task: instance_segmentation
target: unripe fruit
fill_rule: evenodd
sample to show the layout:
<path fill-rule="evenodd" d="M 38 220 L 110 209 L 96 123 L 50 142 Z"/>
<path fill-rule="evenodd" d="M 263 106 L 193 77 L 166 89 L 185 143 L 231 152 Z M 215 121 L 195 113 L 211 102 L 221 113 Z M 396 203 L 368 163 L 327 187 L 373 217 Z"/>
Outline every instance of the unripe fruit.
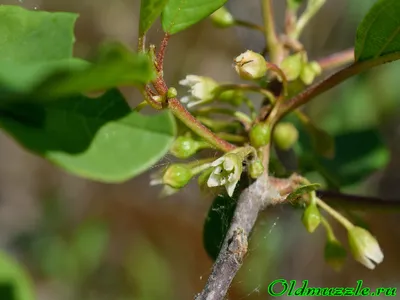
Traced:
<path fill-rule="evenodd" d="M 281 122 L 283 123 L 278 123 L 275 127 L 273 133 L 273 140 L 275 145 L 280 149 L 284 150 L 288 150 L 297 142 L 299 135 L 297 128 L 291 123 L 285 122 Z"/>
<path fill-rule="evenodd" d="M 183 187 L 189 182 L 193 175 L 191 169 L 185 165 L 181 164 L 173 164 L 168 168 L 164 174 L 163 179 L 163 183 L 168 185 L 174 188 L 179 189 Z"/>
<path fill-rule="evenodd" d="M 286 57 L 282 62 L 280 66 L 281 69 L 284 73 L 285 74 L 288 81 L 292 81 L 298 78 L 300 75 L 303 65 L 303 54 L 299 52 L 293 55 Z"/>
<path fill-rule="evenodd" d="M 172 87 L 171 86 L 168 90 L 167 95 L 168 98 L 173 98 L 177 97 L 177 93 L 178 95 L 176 88 Z"/>
<path fill-rule="evenodd" d="M 311 204 L 304 210 L 302 221 L 304 225 L 308 232 L 313 233 L 319 225 L 321 222 L 321 216 L 319 211 L 316 205 L 315 204 Z"/>
<path fill-rule="evenodd" d="M 175 140 L 170 149 L 170 153 L 174 155 L 175 157 L 179 158 L 184 159 L 188 158 L 193 155 L 198 151 L 199 147 L 199 143 L 191 138 L 189 137 L 184 136 L 180 136 Z"/>
<path fill-rule="evenodd" d="M 249 175 L 254 179 L 259 178 L 257 177 L 261 176 L 264 171 L 264 168 L 261 161 L 258 159 L 251 161 L 248 168 Z"/>
<path fill-rule="evenodd" d="M 300 76 L 301 80 L 305 83 L 303 84 L 309 85 L 313 82 L 316 76 L 316 74 L 312 66 L 308 65 L 305 65 L 302 70 Z"/>
<path fill-rule="evenodd" d="M 324 253 L 324 257 L 327 264 L 331 266 L 335 271 L 340 271 L 342 267 L 344 264 L 347 253 L 344 247 L 336 240 L 328 240 L 325 246 Z"/>
<path fill-rule="evenodd" d="M 270 142 L 271 130 L 270 125 L 265 123 L 257 123 L 250 131 L 249 136 L 251 145 L 255 148 L 258 148 L 266 145 Z"/>
<path fill-rule="evenodd" d="M 221 8 L 214 12 L 210 17 L 213 23 L 216 27 L 224 28 L 232 26 L 235 24 L 235 21 L 233 17 L 230 13 L 225 7 L 221 7 Z"/>

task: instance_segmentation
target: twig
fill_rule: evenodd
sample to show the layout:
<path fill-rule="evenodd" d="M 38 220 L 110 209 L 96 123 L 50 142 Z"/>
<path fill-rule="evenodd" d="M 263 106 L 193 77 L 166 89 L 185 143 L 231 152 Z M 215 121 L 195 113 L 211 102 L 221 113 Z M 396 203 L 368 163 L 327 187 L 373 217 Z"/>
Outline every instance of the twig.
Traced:
<path fill-rule="evenodd" d="M 271 184 L 261 175 L 256 181 L 243 191 L 238 200 L 233 218 L 221 249 L 205 287 L 203 291 L 195 297 L 196 300 L 224 300 L 233 279 L 242 265 L 243 261 L 248 249 L 248 239 L 250 234 L 257 219 L 259 212 L 276 201 L 276 198 L 280 198 L 279 194 Z"/>
<path fill-rule="evenodd" d="M 275 27 L 275 22 L 274 13 L 272 5 L 272 0 L 262 0 L 262 8 L 264 23 L 264 32 L 266 40 L 266 45 L 269 50 L 271 63 L 279 64 L 283 58 L 282 53 L 283 48 L 278 38 Z"/>
<path fill-rule="evenodd" d="M 354 48 L 351 48 L 328 56 L 317 60 L 318 63 L 321 67 L 324 70 L 336 68 L 342 66 L 346 64 L 349 64 L 354 62 Z"/>
<path fill-rule="evenodd" d="M 388 54 L 375 58 L 361 62 L 357 62 L 337 72 L 325 79 L 311 86 L 299 94 L 288 100 L 287 100 L 285 104 L 280 112 L 280 117 L 282 117 L 291 111 L 310 101 L 312 99 L 330 89 L 338 85 L 349 78 L 360 73 L 372 68 L 395 60 L 400 59 L 400 52 L 396 52 Z"/>
<path fill-rule="evenodd" d="M 326 202 L 333 206 L 342 206 L 346 208 L 361 209 L 361 210 L 370 209 L 375 211 L 379 210 L 386 211 L 400 211 L 400 200 L 396 200 L 382 199 L 378 197 L 363 196 L 346 194 L 340 192 L 332 191 L 317 191 L 317 195 Z"/>

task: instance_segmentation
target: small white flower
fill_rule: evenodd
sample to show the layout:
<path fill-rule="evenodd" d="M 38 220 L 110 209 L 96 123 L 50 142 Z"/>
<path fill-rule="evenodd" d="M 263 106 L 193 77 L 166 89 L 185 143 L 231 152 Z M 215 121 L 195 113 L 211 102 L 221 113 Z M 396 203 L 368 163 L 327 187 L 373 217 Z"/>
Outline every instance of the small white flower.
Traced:
<path fill-rule="evenodd" d="M 246 51 L 234 59 L 235 65 L 235 69 L 236 71 L 242 79 L 249 80 L 259 79 L 265 75 L 267 71 L 267 67 L 266 62 L 264 58 L 261 54 L 249 50 Z"/>
<path fill-rule="evenodd" d="M 206 184 L 210 187 L 222 186 L 224 185 L 226 189 L 229 196 L 232 197 L 233 193 L 242 173 L 242 160 L 238 154 L 233 153 L 229 153 L 225 155 L 214 161 L 211 165 L 214 168 Z"/>
<path fill-rule="evenodd" d="M 356 260 L 371 270 L 375 268 L 375 264 L 380 264 L 383 260 L 384 256 L 382 252 L 376 239 L 366 230 L 360 227 L 355 226 L 348 231 L 349 244 L 353 255 Z"/>
<path fill-rule="evenodd" d="M 218 86 L 217 82 L 212 79 L 212 78 L 200 76 L 192 75 L 187 75 L 186 78 L 180 81 L 179 84 L 190 88 L 189 91 L 190 95 L 182 97 L 181 100 L 182 103 L 187 103 L 189 108 L 202 103 L 214 100 L 214 91 Z"/>

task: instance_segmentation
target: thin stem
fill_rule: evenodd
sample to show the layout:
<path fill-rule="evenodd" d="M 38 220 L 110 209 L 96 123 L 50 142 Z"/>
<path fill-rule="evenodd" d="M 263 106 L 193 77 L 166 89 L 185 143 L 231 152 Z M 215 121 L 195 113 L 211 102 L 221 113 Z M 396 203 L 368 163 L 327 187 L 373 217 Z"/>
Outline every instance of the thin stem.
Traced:
<path fill-rule="evenodd" d="M 158 71 L 160 71 L 160 73 L 163 69 L 164 59 L 170 36 L 168 33 L 165 33 L 163 40 L 162 40 L 160 49 L 157 56 L 157 63 Z"/>
<path fill-rule="evenodd" d="M 334 191 L 317 191 L 317 195 L 321 198 L 330 203 L 334 206 L 339 206 L 354 209 L 359 209 L 363 210 L 368 209 L 372 209 L 375 211 L 386 211 L 391 212 L 396 211 L 400 211 L 400 201 L 395 200 L 383 199 L 376 197 L 364 196 L 345 194 L 340 192 Z"/>
<path fill-rule="evenodd" d="M 229 90 L 237 90 L 250 91 L 262 94 L 264 96 L 269 99 L 271 103 L 275 103 L 275 96 L 269 91 L 260 87 L 260 86 L 245 84 L 223 84 L 225 85 L 220 85 L 215 93 L 216 93 L 216 97 L 223 92 Z"/>
<path fill-rule="evenodd" d="M 138 52 L 140 53 L 144 53 L 146 50 L 145 44 L 146 36 L 144 35 L 140 36 L 139 35 L 138 42 Z"/>
<path fill-rule="evenodd" d="M 351 48 L 331 55 L 317 60 L 318 64 L 320 65 L 323 70 L 327 70 L 343 66 L 354 62 L 354 48 Z"/>
<path fill-rule="evenodd" d="M 324 4 L 326 0 L 317 0 L 319 1 L 313 0 L 315 1 L 308 1 L 307 7 L 298 20 L 296 26 L 295 30 L 291 33 L 291 36 L 297 40 L 300 36 L 303 30 L 308 23 Z"/>
<path fill-rule="evenodd" d="M 244 143 L 248 141 L 246 137 L 239 135 L 232 134 L 223 132 L 219 132 L 218 134 L 217 132 L 217 136 L 227 141 L 235 143 Z"/>
<path fill-rule="evenodd" d="M 349 230 L 355 226 L 346 218 L 319 198 L 316 198 L 316 202 L 318 206 L 319 206 L 328 213 L 340 223 L 348 230 Z"/>
<path fill-rule="evenodd" d="M 281 45 L 276 32 L 275 25 L 274 13 L 272 5 L 272 0 L 262 0 L 262 8 L 264 23 L 264 31 L 266 42 L 266 44 L 270 54 L 270 60 L 274 63 L 279 64 L 282 58 L 282 45 Z"/>
<path fill-rule="evenodd" d="M 203 107 L 196 109 L 198 110 L 191 111 L 192 114 L 197 115 L 203 116 L 207 116 L 214 113 L 217 114 L 222 114 L 234 117 L 241 122 L 246 126 L 250 126 L 253 122 L 251 118 L 245 114 L 239 111 L 237 111 L 227 108 L 218 107 L 206 106 L 208 107 Z"/>
<path fill-rule="evenodd" d="M 216 148 L 224 152 L 228 152 L 233 150 L 237 147 L 222 139 L 217 136 L 210 130 L 202 124 L 188 111 L 184 107 L 177 98 L 172 98 L 168 100 L 168 107 L 175 116 L 194 132 Z"/>
<path fill-rule="evenodd" d="M 241 20 L 236 20 L 234 21 L 236 26 L 239 26 L 247 28 L 256 30 L 261 32 L 264 33 L 264 28 L 261 26 L 257 24 L 252 23 L 247 21 Z"/>
<path fill-rule="evenodd" d="M 373 59 L 355 63 L 337 72 L 325 79 L 311 86 L 299 94 L 288 100 L 282 108 L 280 112 L 280 118 L 282 117 L 291 111 L 305 104 L 317 96 L 338 85 L 349 78 L 360 73 L 382 64 L 390 62 L 395 60 L 400 59 L 400 52 L 395 52 L 378 57 Z"/>
<path fill-rule="evenodd" d="M 336 238 L 332 227 L 325 217 L 322 217 L 321 215 L 321 221 L 326 231 L 327 235 L 329 241 L 333 241 L 337 240 Z"/>
<path fill-rule="evenodd" d="M 143 101 L 136 106 L 133 110 L 137 112 L 139 112 L 145 107 L 150 104 L 145 100 Z"/>

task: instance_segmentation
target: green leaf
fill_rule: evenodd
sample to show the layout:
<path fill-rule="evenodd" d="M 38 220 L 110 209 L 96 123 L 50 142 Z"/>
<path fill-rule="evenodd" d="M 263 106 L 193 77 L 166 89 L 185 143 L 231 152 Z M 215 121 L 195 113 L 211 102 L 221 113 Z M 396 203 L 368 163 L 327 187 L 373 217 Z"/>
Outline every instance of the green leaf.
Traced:
<path fill-rule="evenodd" d="M 206 219 L 204 224 L 203 235 L 203 240 L 205 249 L 208 254 L 211 258 L 215 260 L 218 255 L 229 227 L 231 221 L 236 207 L 236 203 L 237 195 L 234 194 L 235 199 L 231 198 L 226 195 L 220 195 L 215 198 L 210 208 Z"/>
<path fill-rule="evenodd" d="M 142 35 L 146 33 L 155 21 L 161 14 L 165 6 L 169 0 L 141 0 L 140 15 L 139 31 L 140 35 Z"/>
<path fill-rule="evenodd" d="M 382 141 L 378 132 L 374 129 L 367 129 L 365 130 L 346 133 L 335 136 L 336 154 L 334 158 L 330 160 L 317 156 L 305 148 L 302 157 L 302 161 L 303 167 L 308 166 L 321 172 L 328 176 L 330 180 L 340 187 L 358 183 L 374 172 L 383 168 L 389 162 L 389 152 L 385 145 Z M 304 143 L 303 146 L 307 147 Z"/>
<path fill-rule="evenodd" d="M 0 5 L 0 66 L 2 62 L 10 62 L 29 63 L 41 61 L 55 60 L 59 60 L 72 57 L 74 39 L 73 28 L 78 14 L 58 12 L 54 13 L 39 11 L 30 11 L 17 6 Z"/>
<path fill-rule="evenodd" d="M 396 0 L 380 0 L 372 7 L 357 29 L 357 32 L 355 46 L 355 61 L 363 61 L 379 57 L 388 54 L 400 51 L 400 20 L 398 16 L 400 15 L 400 1 Z"/>
<path fill-rule="evenodd" d="M 93 64 L 76 64 L 74 68 L 67 68 L 63 71 L 55 72 L 40 85 L 35 92 L 39 94 L 53 97 L 76 94 L 76 93 L 103 90 L 119 86 L 132 85 L 143 85 L 151 81 L 155 76 L 155 72 L 150 60 L 146 55 L 133 53 L 121 44 L 111 44 L 103 46 L 97 59 Z"/>
<path fill-rule="evenodd" d="M 303 195 L 315 191 L 319 188 L 320 188 L 320 184 L 316 183 L 312 184 L 310 184 L 301 186 L 287 196 L 286 200 L 290 202 L 294 202 L 295 201 Z"/>
<path fill-rule="evenodd" d="M 34 300 L 35 298 L 33 287 L 32 283 L 28 275 L 24 269 L 15 260 L 5 253 L 6 252 L 0 251 L 0 299 L 5 300 Z"/>
<path fill-rule="evenodd" d="M 162 16 L 162 26 L 164 31 L 171 34 L 174 34 L 183 30 L 199 22 L 207 17 L 219 8 L 223 6 L 228 0 L 169 0 L 163 11 Z"/>
<path fill-rule="evenodd" d="M 111 90 L 99 98 L 92 99 L 81 96 L 76 96 L 49 102 L 44 105 L 40 105 L 33 102 L 14 103 L 0 109 L 0 126 L 11 135 L 22 145 L 31 151 L 40 155 L 59 166 L 72 173 L 87 178 L 107 182 L 123 182 L 143 172 L 166 154 L 174 139 L 176 128 L 174 120 L 171 114 L 167 112 L 151 116 L 145 116 L 131 110 L 118 90 Z"/>

